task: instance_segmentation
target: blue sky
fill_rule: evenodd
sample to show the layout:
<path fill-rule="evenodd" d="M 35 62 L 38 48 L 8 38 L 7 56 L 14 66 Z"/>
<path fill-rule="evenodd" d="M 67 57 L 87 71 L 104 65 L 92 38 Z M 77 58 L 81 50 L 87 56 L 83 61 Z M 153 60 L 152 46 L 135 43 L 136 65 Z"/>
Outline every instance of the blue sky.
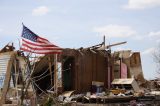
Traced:
<path fill-rule="evenodd" d="M 0 0 L 0 40 L 1 38 L 0 45 L 1 48 L 10 42 L 14 42 L 14 45 L 19 49 L 18 43 L 22 30 L 22 22 L 29 28 L 40 36 L 49 39 L 53 43 L 58 45 L 64 48 L 77 48 L 90 46 L 95 45 L 102 42 L 103 36 L 104 34 L 106 37 L 106 43 L 110 44 L 123 41 L 127 41 L 127 44 L 119 46 L 113 47 L 112 50 L 116 50 L 129 49 L 141 52 L 143 70 L 145 78 L 149 79 L 153 79 L 157 76 L 156 69 L 157 71 L 156 65 L 152 58 L 152 54 L 158 45 L 160 41 L 160 20 L 159 22 L 160 14 L 160 0 Z"/>

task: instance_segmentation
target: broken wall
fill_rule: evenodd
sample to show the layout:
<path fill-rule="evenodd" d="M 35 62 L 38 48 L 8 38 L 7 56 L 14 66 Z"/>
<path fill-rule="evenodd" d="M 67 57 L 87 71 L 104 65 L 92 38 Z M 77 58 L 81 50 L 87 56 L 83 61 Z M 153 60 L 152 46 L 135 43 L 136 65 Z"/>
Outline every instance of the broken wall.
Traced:
<path fill-rule="evenodd" d="M 143 74 L 142 66 L 141 61 L 140 52 L 131 52 L 131 50 L 125 50 L 121 51 L 117 51 L 113 54 L 118 54 L 118 56 L 122 61 L 124 63 L 127 65 L 127 77 L 129 78 L 133 77 L 137 80 L 142 81 L 140 82 L 145 82 L 145 80 Z"/>
<path fill-rule="evenodd" d="M 73 59 L 71 69 L 72 73 L 71 78 L 72 81 L 69 83 L 73 83 L 70 85 L 72 85 L 71 90 L 84 91 L 90 91 L 91 89 L 91 85 L 93 80 L 94 81 L 104 82 L 105 87 L 108 88 L 108 76 L 111 78 L 109 78 L 111 81 L 112 71 L 109 70 L 113 69 L 108 67 L 111 67 L 111 62 L 109 62 L 111 59 L 109 55 L 110 54 L 106 52 L 108 51 L 95 51 L 95 53 L 89 50 L 84 50 L 80 51 L 72 49 L 65 49 L 64 51 L 63 49 L 62 59 L 72 58 Z M 63 80 L 64 79 L 65 73 L 64 71 L 62 73 Z M 63 70 L 64 70 L 65 70 L 64 67 L 65 69 L 64 62 L 63 66 Z M 62 81 L 64 82 L 64 80 Z M 111 75 L 108 75 L 109 74 Z"/>

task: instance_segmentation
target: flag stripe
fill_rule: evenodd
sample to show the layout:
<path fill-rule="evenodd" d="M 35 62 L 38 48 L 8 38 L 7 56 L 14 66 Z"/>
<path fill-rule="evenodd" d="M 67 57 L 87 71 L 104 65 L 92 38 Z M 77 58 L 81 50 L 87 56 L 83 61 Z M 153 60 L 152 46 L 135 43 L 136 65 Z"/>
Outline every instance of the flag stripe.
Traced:
<path fill-rule="evenodd" d="M 54 51 L 34 51 L 24 48 L 19 48 L 22 50 L 28 52 L 41 54 L 59 54 L 63 51 L 52 50 Z"/>
<path fill-rule="evenodd" d="M 22 46 L 26 47 L 30 49 L 37 50 L 54 50 L 52 49 L 57 50 L 63 50 L 59 48 L 48 47 L 44 47 L 34 46 L 23 43 Z"/>
<path fill-rule="evenodd" d="M 42 43 L 50 43 L 48 40 L 40 38 L 41 37 L 38 37 L 37 42 Z"/>
<path fill-rule="evenodd" d="M 27 48 L 21 48 L 32 52 L 61 52 L 61 50 L 35 50 Z"/>
<path fill-rule="evenodd" d="M 44 43 L 46 44 L 40 43 L 36 43 L 31 41 L 27 41 L 29 40 L 23 38 L 22 41 L 22 43 L 26 43 L 30 45 L 35 46 L 48 47 L 58 47 L 56 45 L 48 44 Z"/>
<path fill-rule="evenodd" d="M 43 41 L 47 41 L 48 43 L 48 40 L 44 38 L 40 37 L 38 38 Z"/>

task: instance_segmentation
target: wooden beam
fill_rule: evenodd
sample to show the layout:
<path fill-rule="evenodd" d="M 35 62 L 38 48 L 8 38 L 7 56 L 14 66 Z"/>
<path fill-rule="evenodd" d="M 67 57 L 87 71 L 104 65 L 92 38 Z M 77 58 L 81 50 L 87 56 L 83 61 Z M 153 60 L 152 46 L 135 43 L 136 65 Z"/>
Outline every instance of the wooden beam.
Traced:
<path fill-rule="evenodd" d="M 49 63 L 49 68 L 50 74 L 51 80 L 50 78 L 51 84 L 51 88 L 53 86 L 53 82 L 52 69 L 52 65 L 51 56 L 48 57 Z"/>
<path fill-rule="evenodd" d="M 57 65 L 57 54 L 54 54 L 54 90 L 57 96 L 57 90 L 58 92 L 57 85 L 57 79 L 58 81 L 57 77 L 58 79 L 57 74 L 57 70 L 58 72 L 57 68 L 58 70 Z"/>

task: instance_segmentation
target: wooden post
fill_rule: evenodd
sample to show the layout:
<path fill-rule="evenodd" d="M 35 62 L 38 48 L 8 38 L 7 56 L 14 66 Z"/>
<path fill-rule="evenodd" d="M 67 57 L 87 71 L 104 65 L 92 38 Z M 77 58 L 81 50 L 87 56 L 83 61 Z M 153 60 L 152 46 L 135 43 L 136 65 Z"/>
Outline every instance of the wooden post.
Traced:
<path fill-rule="evenodd" d="M 57 77 L 58 79 L 57 74 L 57 70 L 58 72 L 57 67 L 57 54 L 54 54 L 54 90 L 57 96 Z"/>
<path fill-rule="evenodd" d="M 51 86 L 53 86 L 53 81 L 52 70 L 52 66 L 51 57 L 50 56 L 48 57 L 49 61 L 49 67 L 51 79 Z"/>
<path fill-rule="evenodd" d="M 110 84 L 111 86 L 111 75 L 110 66 L 108 64 L 108 77 L 107 75 L 108 79 L 108 89 L 112 88 L 111 87 Z"/>
<path fill-rule="evenodd" d="M 104 49 L 105 51 L 105 34 L 103 38 L 103 43 Z"/>
<path fill-rule="evenodd" d="M 19 98 L 18 95 L 18 81 L 19 73 L 19 69 L 17 73 L 17 60 L 15 58 L 14 62 L 15 70 L 15 81 L 16 79 L 15 83 L 16 91 L 16 95 L 17 97 L 18 98 Z M 17 99 L 17 104 L 19 101 L 20 100 Z"/>
<path fill-rule="evenodd" d="M 122 78 L 122 74 L 121 76 L 122 72 L 121 67 L 122 63 L 121 56 L 119 62 L 120 60 L 120 78 Z"/>

